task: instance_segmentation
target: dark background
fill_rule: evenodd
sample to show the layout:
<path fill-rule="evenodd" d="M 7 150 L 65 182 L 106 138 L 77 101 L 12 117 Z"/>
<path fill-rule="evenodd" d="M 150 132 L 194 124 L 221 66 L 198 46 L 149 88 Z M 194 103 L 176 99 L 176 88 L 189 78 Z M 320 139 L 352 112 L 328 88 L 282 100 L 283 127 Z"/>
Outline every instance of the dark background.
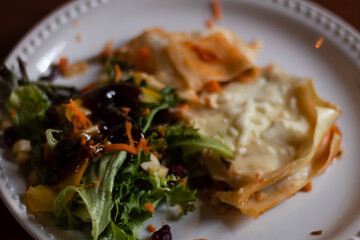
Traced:
<path fill-rule="evenodd" d="M 37 23 L 52 11 L 62 5 L 63 3 L 70 2 L 69 0 L 1 0 L 0 7 L 0 61 L 4 61 L 6 57 L 21 38 Z M 359 11 L 360 7 L 360 0 L 314 0 L 312 1 L 326 8 L 342 18 L 349 23 L 359 31 L 360 31 L 360 15 Z M 2 202 L 0 200 L 0 222 L 1 230 L 0 234 L 2 239 L 32 239 L 15 220 Z"/>

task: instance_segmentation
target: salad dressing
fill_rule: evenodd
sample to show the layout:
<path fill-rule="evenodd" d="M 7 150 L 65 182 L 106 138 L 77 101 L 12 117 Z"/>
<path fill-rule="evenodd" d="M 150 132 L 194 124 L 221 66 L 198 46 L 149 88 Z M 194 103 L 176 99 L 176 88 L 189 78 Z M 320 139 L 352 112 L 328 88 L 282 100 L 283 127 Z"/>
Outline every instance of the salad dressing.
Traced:
<path fill-rule="evenodd" d="M 141 113 L 138 106 L 142 93 L 140 89 L 132 85 L 124 83 L 119 84 L 110 84 L 85 93 L 80 96 L 81 105 L 91 111 L 90 118 L 92 122 L 99 125 L 100 134 L 87 135 L 85 144 L 83 141 L 84 139 L 81 133 L 68 132 L 64 134 L 62 141 L 59 142 L 55 148 L 52 160 L 49 165 L 45 179 L 46 184 L 57 184 L 72 174 L 83 165 L 93 160 L 95 153 L 91 146 L 101 143 L 105 141 L 109 141 L 113 143 L 128 143 L 128 138 L 126 134 L 125 122 L 128 121 L 132 123 L 131 134 L 135 141 L 139 141 L 143 136 L 139 126 L 137 123 Z"/>

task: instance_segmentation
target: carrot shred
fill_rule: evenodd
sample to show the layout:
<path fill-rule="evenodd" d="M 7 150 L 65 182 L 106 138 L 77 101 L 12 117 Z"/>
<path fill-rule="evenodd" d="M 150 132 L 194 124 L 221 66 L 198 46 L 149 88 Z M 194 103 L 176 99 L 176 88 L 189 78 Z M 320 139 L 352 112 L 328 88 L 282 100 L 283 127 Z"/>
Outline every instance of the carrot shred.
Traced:
<path fill-rule="evenodd" d="M 147 115 L 151 114 L 150 113 L 150 109 L 148 108 L 146 108 L 145 113 Z"/>
<path fill-rule="evenodd" d="M 81 141 L 81 145 L 85 145 L 86 143 L 86 139 L 82 139 Z"/>
<path fill-rule="evenodd" d="M 154 232 L 158 229 L 155 227 L 151 224 L 149 224 L 147 228 L 150 232 Z"/>
<path fill-rule="evenodd" d="M 190 111 L 190 106 L 187 104 L 182 104 L 177 107 L 181 110 Z"/>
<path fill-rule="evenodd" d="M 145 46 L 141 47 L 138 51 L 138 56 L 140 60 L 145 61 L 149 60 L 150 59 L 152 54 L 149 48 Z"/>
<path fill-rule="evenodd" d="M 213 0 L 211 3 L 211 4 L 213 11 L 214 18 L 216 21 L 220 21 L 222 17 L 222 8 L 220 2 L 218 1 Z"/>
<path fill-rule="evenodd" d="M 151 149 L 151 147 L 146 145 L 149 143 L 148 142 L 148 139 L 142 138 L 141 138 L 139 143 L 137 147 L 137 151 L 139 154 L 140 150 L 143 150 L 146 155 L 148 155 L 148 154 Z"/>
<path fill-rule="evenodd" d="M 312 185 L 311 181 L 309 182 L 305 185 L 305 186 L 301 188 L 301 191 L 306 192 L 308 192 L 312 190 Z"/>
<path fill-rule="evenodd" d="M 137 155 L 138 153 L 137 148 L 131 146 L 126 144 L 118 143 L 113 144 L 107 145 L 103 147 L 103 151 L 107 152 L 108 151 L 120 150 L 121 151 L 126 151 L 132 154 Z"/>
<path fill-rule="evenodd" d="M 134 147 L 134 142 L 135 142 L 132 137 L 132 131 L 131 133 L 132 127 L 132 123 L 128 121 L 126 121 L 125 124 L 126 135 L 127 135 L 129 142 L 132 147 Z"/>
<path fill-rule="evenodd" d="M 147 210 L 152 213 L 156 213 L 155 212 L 153 204 L 149 203 L 145 203 L 144 206 L 146 209 Z"/>
<path fill-rule="evenodd" d="M 184 178 L 180 178 L 180 182 L 179 180 L 180 186 L 181 186 L 185 185 L 186 181 L 186 179 Z"/>
<path fill-rule="evenodd" d="M 160 133 L 161 137 L 165 137 L 165 126 L 161 126 Z"/>
<path fill-rule="evenodd" d="M 71 110 L 73 115 L 72 114 L 71 122 L 73 123 L 74 129 L 75 132 L 80 129 L 86 129 L 92 126 L 92 122 L 86 117 L 85 113 L 80 110 L 77 105 L 76 102 L 71 99 L 68 101 L 71 103 L 67 104 L 63 104 L 63 106 Z"/>
<path fill-rule="evenodd" d="M 141 138 L 136 148 L 133 146 L 121 143 L 116 143 L 103 146 L 103 150 L 104 152 L 118 150 L 122 151 L 126 151 L 132 154 L 136 155 L 140 154 L 139 153 L 142 149 L 147 156 L 152 147 L 148 146 L 147 147 L 148 141 L 148 139 L 142 138 Z M 134 142 L 135 144 L 135 141 Z"/>
<path fill-rule="evenodd" d="M 82 93 L 87 92 L 93 90 L 97 87 L 97 84 L 96 83 L 92 83 L 88 85 L 80 91 L 84 92 Z"/>
<path fill-rule="evenodd" d="M 121 79 L 122 75 L 122 72 L 118 64 L 115 64 L 114 69 L 115 67 L 115 83 L 119 83 Z"/>
<path fill-rule="evenodd" d="M 69 66 L 69 62 L 68 58 L 64 57 L 63 57 L 59 59 L 59 63 L 58 66 L 59 72 L 63 75 L 65 73 Z"/>
<path fill-rule="evenodd" d="M 81 187 L 77 187 L 77 189 L 80 189 L 78 190 L 83 189 L 93 186 L 98 185 L 101 179 L 101 177 L 98 177 L 94 182 L 85 186 Z M 99 188 L 101 191 L 100 185 Z"/>
<path fill-rule="evenodd" d="M 205 87 L 206 91 L 211 92 L 209 93 L 213 93 L 220 92 L 221 90 L 220 83 L 219 85 L 218 81 L 214 80 L 213 80 L 209 81 L 209 82 L 205 84 Z"/>
<path fill-rule="evenodd" d="M 11 118 L 15 119 L 17 115 L 16 111 L 12 109 L 11 111 L 10 109 L 10 114 Z"/>
<path fill-rule="evenodd" d="M 121 109 L 124 113 L 125 111 L 126 116 L 131 110 L 131 108 L 126 107 L 122 107 Z"/>

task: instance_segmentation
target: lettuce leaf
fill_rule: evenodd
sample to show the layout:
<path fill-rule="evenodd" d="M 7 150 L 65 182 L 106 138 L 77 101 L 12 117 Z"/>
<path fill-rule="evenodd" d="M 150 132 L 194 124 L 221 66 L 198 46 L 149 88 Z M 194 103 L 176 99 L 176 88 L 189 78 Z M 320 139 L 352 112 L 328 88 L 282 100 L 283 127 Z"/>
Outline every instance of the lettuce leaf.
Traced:
<path fill-rule="evenodd" d="M 83 187 L 82 189 L 72 186 L 65 188 L 58 196 L 54 203 L 54 211 L 58 218 L 65 213 L 68 219 L 72 219 L 71 212 L 65 204 L 64 201 L 66 195 L 70 192 L 74 192 L 78 193 L 84 206 L 87 210 L 90 216 L 92 223 L 92 237 L 96 240 L 108 225 L 111 219 L 110 214 L 114 204 L 112 198 L 114 183 L 114 179 L 118 171 L 123 164 L 126 158 L 126 152 L 123 151 L 119 152 L 112 152 L 103 156 L 97 163 L 94 163 L 89 166 L 86 171 L 83 178 L 81 187 Z M 99 177 L 101 180 L 97 184 L 93 184 Z"/>
<path fill-rule="evenodd" d="M 147 174 L 139 169 L 140 164 L 145 161 L 149 161 L 150 156 L 146 156 L 142 151 L 136 158 L 130 159 L 119 172 L 116 178 L 116 183 L 114 189 L 114 197 L 115 205 L 112 216 L 113 225 L 111 230 L 113 231 L 112 235 L 117 236 L 123 236 L 115 239 L 133 239 L 133 237 L 137 238 L 146 220 L 152 217 L 153 213 L 149 212 L 145 207 L 145 203 L 149 203 L 156 207 L 160 202 L 164 201 L 171 206 L 176 205 L 180 206 L 182 210 L 180 215 L 186 214 L 189 211 L 193 210 L 196 200 L 195 191 L 191 191 L 186 185 L 180 185 L 178 179 L 172 175 L 165 177 L 161 177 L 154 173 Z M 177 184 L 171 188 L 168 185 L 169 180 Z"/>
<path fill-rule="evenodd" d="M 8 101 L 6 104 L 7 110 L 9 111 L 13 121 L 16 126 L 27 125 L 31 121 L 40 120 L 44 119 L 46 110 L 50 107 L 50 103 L 46 94 L 39 89 L 35 87 L 29 86 L 21 86 L 12 92 Z"/>
<path fill-rule="evenodd" d="M 58 220 L 67 220 L 69 227 L 73 228 L 79 217 L 83 222 L 92 221 L 92 235 L 94 239 L 98 239 L 101 233 L 109 238 L 129 240 L 137 239 L 145 221 L 152 217 L 154 214 L 145 208 L 145 204 L 149 203 L 156 207 L 161 201 L 165 201 L 170 205 L 177 205 L 181 207 L 182 211 L 180 216 L 194 209 L 194 204 L 196 201 L 195 191 L 191 191 L 186 185 L 181 185 L 178 179 L 172 175 L 165 177 L 161 177 L 154 173 L 148 174 L 141 169 L 140 164 L 145 161 L 149 161 L 150 156 L 141 151 L 138 156 L 131 155 L 126 160 L 126 152 L 116 152 L 107 153 L 96 163 L 91 164 L 85 172 L 80 188 L 72 186 L 65 188 L 57 197 L 54 203 L 54 210 Z M 76 192 L 79 198 L 75 198 L 69 204 L 65 204 L 64 199 L 69 192 Z M 169 180 L 175 182 L 175 186 L 171 188 L 167 185 Z M 101 178 L 98 184 L 94 184 L 99 177 Z"/>
<path fill-rule="evenodd" d="M 234 153 L 231 150 L 226 144 L 204 135 L 200 133 L 192 127 L 189 127 L 181 124 L 177 124 L 179 125 L 170 126 L 165 129 L 165 133 L 167 144 L 167 149 L 177 148 L 181 148 L 182 152 L 185 157 L 195 153 L 200 152 L 205 149 L 207 149 L 215 152 L 226 158 L 232 158 Z"/>
<path fill-rule="evenodd" d="M 131 236 L 126 233 L 112 221 L 111 220 L 111 225 L 112 237 L 109 237 L 109 239 L 124 240 L 138 240 L 132 236 Z"/>
<path fill-rule="evenodd" d="M 177 99 L 176 94 L 176 89 L 170 87 L 166 87 L 160 91 L 160 93 L 163 97 L 161 101 L 158 103 L 151 104 L 148 106 L 150 109 L 150 113 L 146 116 L 139 119 L 140 124 L 143 132 L 145 133 L 151 125 L 154 118 L 156 114 L 160 112 L 161 110 L 165 110 L 170 108 L 174 106 L 176 103 L 180 102 L 180 99 Z"/>

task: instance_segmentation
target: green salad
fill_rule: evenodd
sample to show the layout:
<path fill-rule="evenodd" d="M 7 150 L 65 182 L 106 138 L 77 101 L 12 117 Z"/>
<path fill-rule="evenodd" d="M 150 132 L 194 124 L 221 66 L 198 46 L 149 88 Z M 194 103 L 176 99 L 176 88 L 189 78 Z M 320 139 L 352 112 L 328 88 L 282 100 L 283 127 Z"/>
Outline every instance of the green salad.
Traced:
<path fill-rule="evenodd" d="M 6 116 L 2 124 L 4 142 L 13 153 L 14 160 L 28 170 L 28 178 L 29 187 L 26 193 L 26 203 L 30 213 L 51 212 L 59 225 L 67 229 L 80 229 L 85 225 L 91 225 L 91 234 L 93 239 L 105 238 L 112 239 L 137 239 L 146 221 L 154 215 L 159 204 L 177 206 L 179 217 L 195 209 L 197 199 L 195 190 L 189 187 L 187 170 L 205 150 L 209 154 L 217 154 L 228 158 L 233 154 L 225 144 L 201 134 L 191 125 L 182 119 L 181 112 L 185 110 L 186 102 L 177 96 L 176 89 L 167 87 L 159 91 L 148 86 L 146 79 L 137 77 L 132 66 L 110 55 L 101 60 L 106 76 L 106 80 L 94 83 L 83 90 L 57 85 L 52 81 L 61 66 L 53 67 L 51 73 L 38 79 L 29 79 L 23 62 L 19 60 L 20 76 L 13 73 L 3 65 L 0 70 L 0 94 L 2 106 Z"/>

